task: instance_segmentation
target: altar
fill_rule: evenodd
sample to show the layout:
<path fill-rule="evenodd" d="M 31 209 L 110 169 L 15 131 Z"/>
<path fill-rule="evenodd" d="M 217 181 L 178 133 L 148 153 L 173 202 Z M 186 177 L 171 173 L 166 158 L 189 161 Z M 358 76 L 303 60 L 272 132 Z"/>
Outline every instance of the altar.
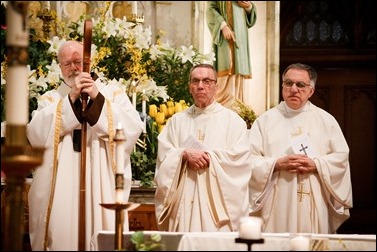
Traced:
<path fill-rule="evenodd" d="M 230 232 L 226 233 L 218 232 L 194 232 L 188 233 L 149 231 L 143 231 L 146 237 L 156 233 L 161 235 L 161 243 L 163 250 L 170 251 L 247 251 L 247 245 L 242 243 L 236 243 L 235 240 L 239 236 L 238 232 Z M 317 234 L 311 234 L 311 251 L 376 251 L 376 235 L 355 235 L 335 234 L 331 235 Z M 255 244 L 250 248 L 254 251 L 290 251 L 290 233 L 263 233 L 261 237 L 265 240 L 263 244 Z M 101 231 L 92 238 L 91 251 L 109 251 L 114 250 L 114 232 L 108 231 Z M 126 244 L 130 241 L 130 236 L 135 232 L 123 232 L 123 243 Z"/>

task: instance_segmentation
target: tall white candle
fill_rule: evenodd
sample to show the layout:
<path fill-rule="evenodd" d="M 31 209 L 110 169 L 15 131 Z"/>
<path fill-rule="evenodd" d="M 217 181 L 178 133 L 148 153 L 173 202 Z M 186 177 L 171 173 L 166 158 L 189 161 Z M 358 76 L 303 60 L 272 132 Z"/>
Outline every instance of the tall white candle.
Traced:
<path fill-rule="evenodd" d="M 136 85 L 135 81 L 132 81 L 132 85 L 131 83 L 132 89 L 132 103 L 135 109 L 136 109 L 136 97 L 137 99 L 136 94 Z"/>
<path fill-rule="evenodd" d="M 124 195 L 123 197 L 124 193 L 124 189 L 116 189 L 116 203 L 123 203 L 124 201 Z"/>
<path fill-rule="evenodd" d="M 136 15 L 137 17 L 137 1 L 133 1 L 132 4 L 132 14 Z"/>
<path fill-rule="evenodd" d="M 29 104 L 28 81 L 28 76 L 27 63 L 28 55 L 27 51 L 29 43 L 29 31 L 27 27 L 26 14 L 24 17 L 22 11 L 18 12 L 14 9 L 12 4 L 7 4 L 7 30 L 6 43 L 8 47 L 8 50 L 13 52 L 12 57 L 14 58 L 9 60 L 15 64 L 8 63 L 8 67 L 6 81 L 6 120 L 8 125 L 26 125 L 29 120 Z M 27 8 L 27 3 L 25 2 L 20 4 L 21 8 Z M 20 52 L 15 52 L 13 47 L 21 48 Z"/>
<path fill-rule="evenodd" d="M 125 151 L 125 141 L 123 140 L 117 140 L 116 143 L 116 161 L 117 159 L 116 166 L 116 173 L 124 173 L 123 167 L 124 169 Z M 123 128 L 122 123 L 120 123 L 118 124 L 118 128 L 117 130 L 123 131 Z M 124 135 L 123 133 L 122 135 Z"/>
<path fill-rule="evenodd" d="M 124 182 L 123 173 L 124 175 L 125 155 L 125 142 L 123 128 L 121 123 L 120 122 L 117 129 L 116 138 L 116 175 L 115 179 L 120 179 L 120 181 L 116 181 L 116 185 L 121 184 L 123 187 Z M 116 191 L 116 202 L 121 203 L 123 202 L 124 188 L 119 188 L 117 185 Z M 121 176 L 121 178 L 118 178 L 118 176 Z"/>
<path fill-rule="evenodd" d="M 146 103 L 145 90 L 143 90 L 142 99 L 142 113 L 144 122 L 142 123 L 144 123 L 143 126 L 143 133 L 146 133 L 146 123 L 147 119 L 146 110 Z"/>
<path fill-rule="evenodd" d="M 243 217 L 240 222 L 239 229 L 239 237 L 245 239 L 261 239 L 261 230 L 262 222 L 260 218 L 254 217 Z"/>
<path fill-rule="evenodd" d="M 142 114 L 145 115 L 146 113 L 146 102 L 145 91 L 143 88 L 142 95 Z"/>

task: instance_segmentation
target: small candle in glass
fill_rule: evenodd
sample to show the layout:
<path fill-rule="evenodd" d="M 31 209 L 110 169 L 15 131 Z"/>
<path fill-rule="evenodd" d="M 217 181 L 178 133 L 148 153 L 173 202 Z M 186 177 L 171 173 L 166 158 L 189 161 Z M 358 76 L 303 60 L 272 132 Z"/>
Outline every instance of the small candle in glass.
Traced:
<path fill-rule="evenodd" d="M 291 234 L 290 237 L 290 251 L 309 251 L 310 245 L 310 238 L 308 235 L 300 234 Z"/>
<path fill-rule="evenodd" d="M 239 228 L 239 237 L 243 239 L 253 239 L 258 240 L 256 239 L 261 239 L 261 237 L 262 231 L 261 233 L 262 225 L 262 219 L 258 217 L 253 217 L 249 216 L 251 217 L 242 217 L 240 221 Z"/>

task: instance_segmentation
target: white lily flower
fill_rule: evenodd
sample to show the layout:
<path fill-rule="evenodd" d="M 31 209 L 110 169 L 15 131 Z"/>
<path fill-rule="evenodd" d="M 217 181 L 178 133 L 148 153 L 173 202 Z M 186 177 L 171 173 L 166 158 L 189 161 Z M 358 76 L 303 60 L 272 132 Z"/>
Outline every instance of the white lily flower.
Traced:
<path fill-rule="evenodd" d="M 151 54 L 150 58 L 153 60 L 156 60 L 159 55 L 163 54 L 164 53 L 160 51 L 158 47 L 159 46 L 153 45 L 150 48 L 150 56 Z"/>
<path fill-rule="evenodd" d="M 57 52 L 60 46 L 67 40 L 63 39 L 60 39 L 58 36 L 54 36 L 51 40 L 47 40 L 47 43 L 51 44 L 50 45 L 49 50 L 48 48 L 48 53 L 49 53 L 57 55 Z"/>
<path fill-rule="evenodd" d="M 187 62 L 188 61 L 192 63 L 193 61 L 193 57 L 195 56 L 195 52 L 193 51 L 193 47 L 192 45 L 188 48 L 184 46 L 181 46 L 181 52 L 179 54 L 182 60 L 181 61 L 183 64 Z"/>

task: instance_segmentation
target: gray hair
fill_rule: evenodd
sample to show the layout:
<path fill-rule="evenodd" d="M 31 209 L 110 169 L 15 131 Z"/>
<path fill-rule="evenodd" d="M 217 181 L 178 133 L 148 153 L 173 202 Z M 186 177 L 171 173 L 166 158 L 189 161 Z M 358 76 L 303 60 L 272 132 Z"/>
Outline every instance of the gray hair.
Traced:
<path fill-rule="evenodd" d="M 317 79 L 317 73 L 314 68 L 306 64 L 298 63 L 294 63 L 290 65 L 284 70 L 284 71 L 282 75 L 282 79 L 284 80 L 284 78 L 288 70 L 293 69 L 298 69 L 307 71 L 309 75 L 310 80 L 310 84 L 314 89 Z"/>
<path fill-rule="evenodd" d="M 71 40 L 64 42 L 59 48 L 57 52 L 57 56 L 58 62 L 61 62 L 62 51 L 66 48 L 69 47 L 79 47 L 77 46 L 83 47 L 83 43 L 79 41 Z"/>
<path fill-rule="evenodd" d="M 216 82 L 217 80 L 217 72 L 213 65 L 207 63 L 203 63 L 201 64 L 195 65 L 190 69 L 189 78 L 189 83 L 191 80 L 192 72 L 197 68 L 207 68 L 213 70 Z"/>

